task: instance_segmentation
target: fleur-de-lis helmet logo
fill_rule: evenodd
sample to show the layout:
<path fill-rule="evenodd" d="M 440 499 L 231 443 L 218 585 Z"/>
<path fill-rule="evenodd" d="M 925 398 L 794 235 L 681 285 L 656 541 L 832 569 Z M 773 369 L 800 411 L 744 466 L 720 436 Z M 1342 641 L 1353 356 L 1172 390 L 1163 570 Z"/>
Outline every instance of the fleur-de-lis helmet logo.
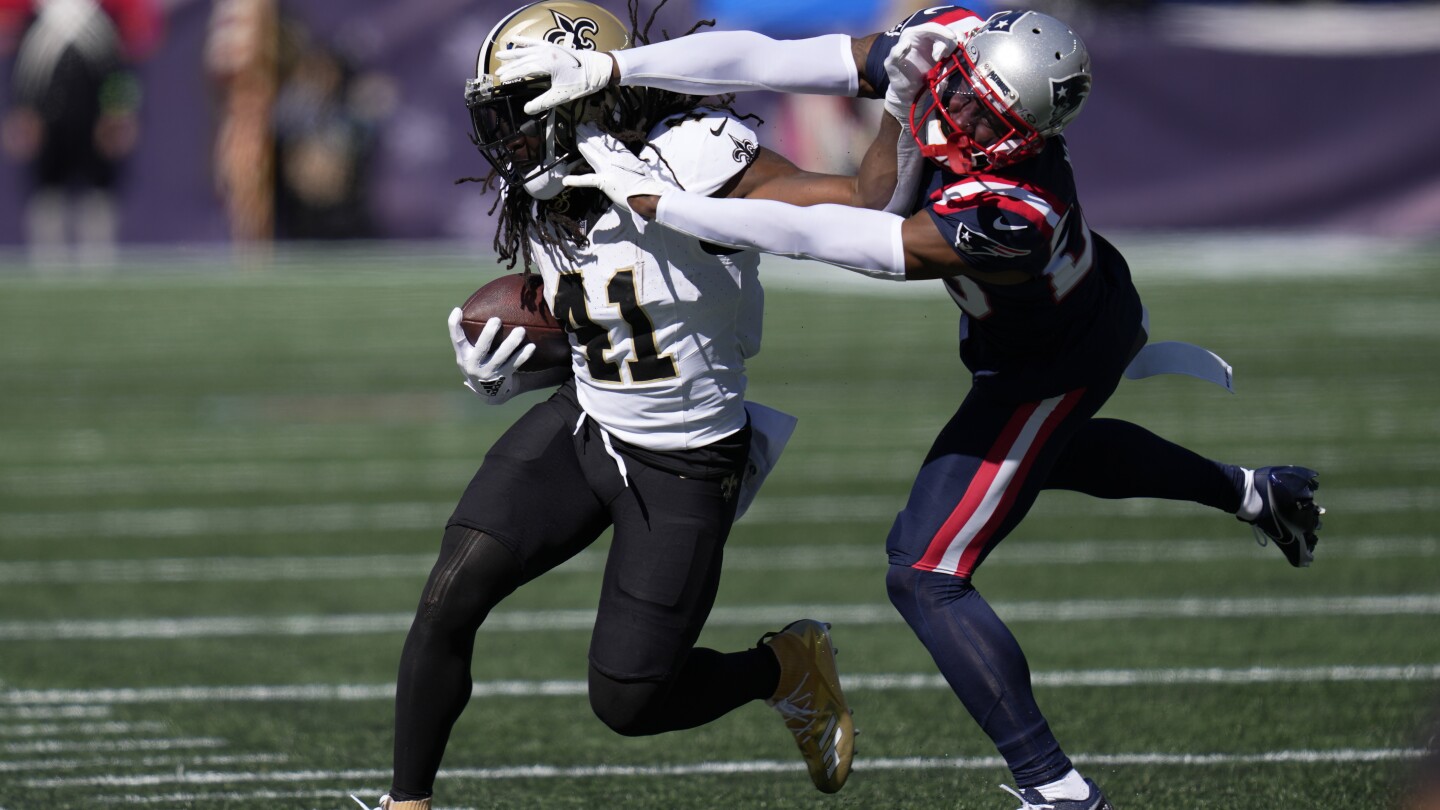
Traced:
<path fill-rule="evenodd" d="M 596 47 L 593 37 L 600 30 L 596 20 L 584 17 L 570 18 L 552 9 L 551 12 L 557 27 L 546 32 L 544 38 L 547 42 L 575 50 L 594 51 Z"/>

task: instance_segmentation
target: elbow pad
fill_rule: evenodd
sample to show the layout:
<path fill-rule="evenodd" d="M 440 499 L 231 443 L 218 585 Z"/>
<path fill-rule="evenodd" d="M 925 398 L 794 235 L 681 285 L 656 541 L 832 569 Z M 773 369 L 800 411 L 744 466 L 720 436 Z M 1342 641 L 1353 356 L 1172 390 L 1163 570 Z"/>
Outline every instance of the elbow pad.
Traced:
<path fill-rule="evenodd" d="M 858 77 L 851 51 L 851 37 L 837 34 L 798 40 L 775 40 L 750 31 L 704 32 L 612 53 L 620 70 L 620 86 L 646 86 L 680 93 L 703 96 L 728 93 L 767 90 L 785 93 L 855 96 L 859 88 Z"/>
<path fill-rule="evenodd" d="M 802 207 L 769 200 L 722 199 L 675 191 L 661 195 L 655 220 L 667 227 L 705 241 L 772 254 L 817 260 L 881 279 L 900 281 L 905 280 L 905 258 L 901 229 L 905 220 L 896 214 L 831 204 Z"/>

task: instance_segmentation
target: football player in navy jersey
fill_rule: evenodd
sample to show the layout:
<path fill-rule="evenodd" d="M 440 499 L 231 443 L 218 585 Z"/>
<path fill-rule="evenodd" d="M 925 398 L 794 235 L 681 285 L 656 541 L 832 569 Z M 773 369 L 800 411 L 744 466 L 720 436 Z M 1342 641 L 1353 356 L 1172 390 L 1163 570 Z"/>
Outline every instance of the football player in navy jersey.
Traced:
<path fill-rule="evenodd" d="M 531 103 L 534 109 L 581 96 L 614 82 L 694 93 L 753 89 L 884 97 L 887 114 L 857 178 L 797 177 L 766 199 L 711 199 L 658 184 L 628 150 L 591 128 L 579 146 L 595 175 L 569 177 L 567 185 L 597 188 L 639 215 L 709 242 L 819 260 L 890 281 L 940 278 L 961 310 L 961 355 L 972 376 L 972 388 L 932 446 L 887 540 L 890 598 L 922 641 L 959 697 L 1008 762 L 1022 809 L 1101 810 L 1112 807 L 1102 790 L 1072 767 L 1033 697 L 1026 659 L 1014 638 L 972 584 L 977 567 L 1028 511 L 1042 489 L 1068 489 L 1106 498 L 1150 497 L 1194 501 L 1237 515 L 1298 568 L 1310 564 L 1323 511 L 1314 501 L 1317 473 L 1300 466 L 1248 468 L 1211 461 L 1131 423 L 1095 417 L 1128 368 L 1195 373 L 1193 355 L 1147 352 L 1141 302 L 1121 253 L 1087 226 L 1061 132 L 1076 118 L 1091 88 L 1090 60 L 1082 41 L 1061 21 L 1033 11 L 1000 12 L 986 20 L 963 8 L 944 6 L 921 11 L 886 33 L 854 40 L 838 35 L 782 43 L 748 31 L 707 33 L 602 57 L 561 60 L 540 44 L 505 55 L 514 65 L 552 75 L 551 91 Z M 1228 367 L 1210 369 L 1228 388 Z"/>

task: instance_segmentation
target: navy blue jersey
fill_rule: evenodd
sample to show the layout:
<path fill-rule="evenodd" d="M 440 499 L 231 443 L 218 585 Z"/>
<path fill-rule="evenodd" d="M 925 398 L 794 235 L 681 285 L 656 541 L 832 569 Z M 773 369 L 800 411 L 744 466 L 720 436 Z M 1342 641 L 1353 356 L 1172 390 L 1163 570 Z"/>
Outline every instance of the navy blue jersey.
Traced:
<path fill-rule="evenodd" d="M 961 175 L 928 161 L 923 185 L 911 211 L 925 210 L 968 268 L 967 273 L 946 279 L 944 283 L 962 312 L 962 357 L 976 377 L 1026 378 L 1023 387 L 1081 384 L 1092 373 L 1112 370 L 1127 360 L 1140 326 L 1140 305 L 1122 256 L 1089 229 L 1080 205 L 1064 138 L 1050 137 L 1039 154 L 1003 168 Z M 919 12 L 877 39 L 866 60 L 867 79 L 880 91 L 889 86 L 883 62 L 903 28 L 933 21 L 959 28 L 971 27 L 980 19 L 965 9 L 948 5 Z M 988 279 L 1004 271 L 1019 271 L 1027 278 L 1019 283 L 996 284 Z"/>

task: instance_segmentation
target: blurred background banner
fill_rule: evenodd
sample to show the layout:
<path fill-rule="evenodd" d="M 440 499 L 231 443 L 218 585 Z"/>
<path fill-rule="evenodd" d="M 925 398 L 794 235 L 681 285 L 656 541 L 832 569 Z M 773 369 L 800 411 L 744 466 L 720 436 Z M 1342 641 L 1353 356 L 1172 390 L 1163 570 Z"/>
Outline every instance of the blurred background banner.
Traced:
<path fill-rule="evenodd" d="M 1075 21 L 1094 56 L 1095 94 L 1075 127 L 1066 131 L 1089 220 L 1100 229 L 1305 229 L 1428 238 L 1440 232 L 1440 105 L 1425 100 L 1440 83 L 1440 5 L 1391 6 L 1299 3 L 1274 6 L 1239 4 L 1232 6 L 1169 5 L 1144 16 L 1121 19 L 1093 17 Z"/>
<path fill-rule="evenodd" d="M 50 16 L 48 41 L 74 49 L 95 39 L 74 21 L 95 12 L 110 20 L 118 43 L 114 60 L 129 76 L 130 129 L 93 132 L 110 173 L 95 199 L 109 199 L 112 231 L 123 244 L 283 239 L 488 239 L 490 195 L 454 181 L 486 169 L 470 145 L 461 91 L 481 39 L 511 4 L 485 0 L 213 0 L 0 0 L 0 107 L 4 107 L 6 158 L 0 165 L 0 244 L 23 245 L 40 209 L 70 198 L 93 177 L 51 179 L 49 197 L 37 196 L 37 168 L 45 143 L 25 87 L 25 41 Z M 1069 138 L 1089 217 L 1099 229 L 1288 229 L 1424 238 L 1440 229 L 1440 110 L 1432 101 L 1440 79 L 1440 4 L 1104 4 L 1035 4 L 1073 23 L 1095 55 L 1096 92 Z M 765 117 L 762 138 L 809 169 L 849 172 L 859 160 L 875 115 L 874 105 L 841 99 L 761 96 L 742 99 L 741 108 Z M 654 28 L 677 36 L 700 18 L 716 18 L 719 28 L 752 28 L 779 37 L 880 30 L 922 4 L 853 0 L 841 3 L 757 3 L 746 0 L 673 0 Z"/>

